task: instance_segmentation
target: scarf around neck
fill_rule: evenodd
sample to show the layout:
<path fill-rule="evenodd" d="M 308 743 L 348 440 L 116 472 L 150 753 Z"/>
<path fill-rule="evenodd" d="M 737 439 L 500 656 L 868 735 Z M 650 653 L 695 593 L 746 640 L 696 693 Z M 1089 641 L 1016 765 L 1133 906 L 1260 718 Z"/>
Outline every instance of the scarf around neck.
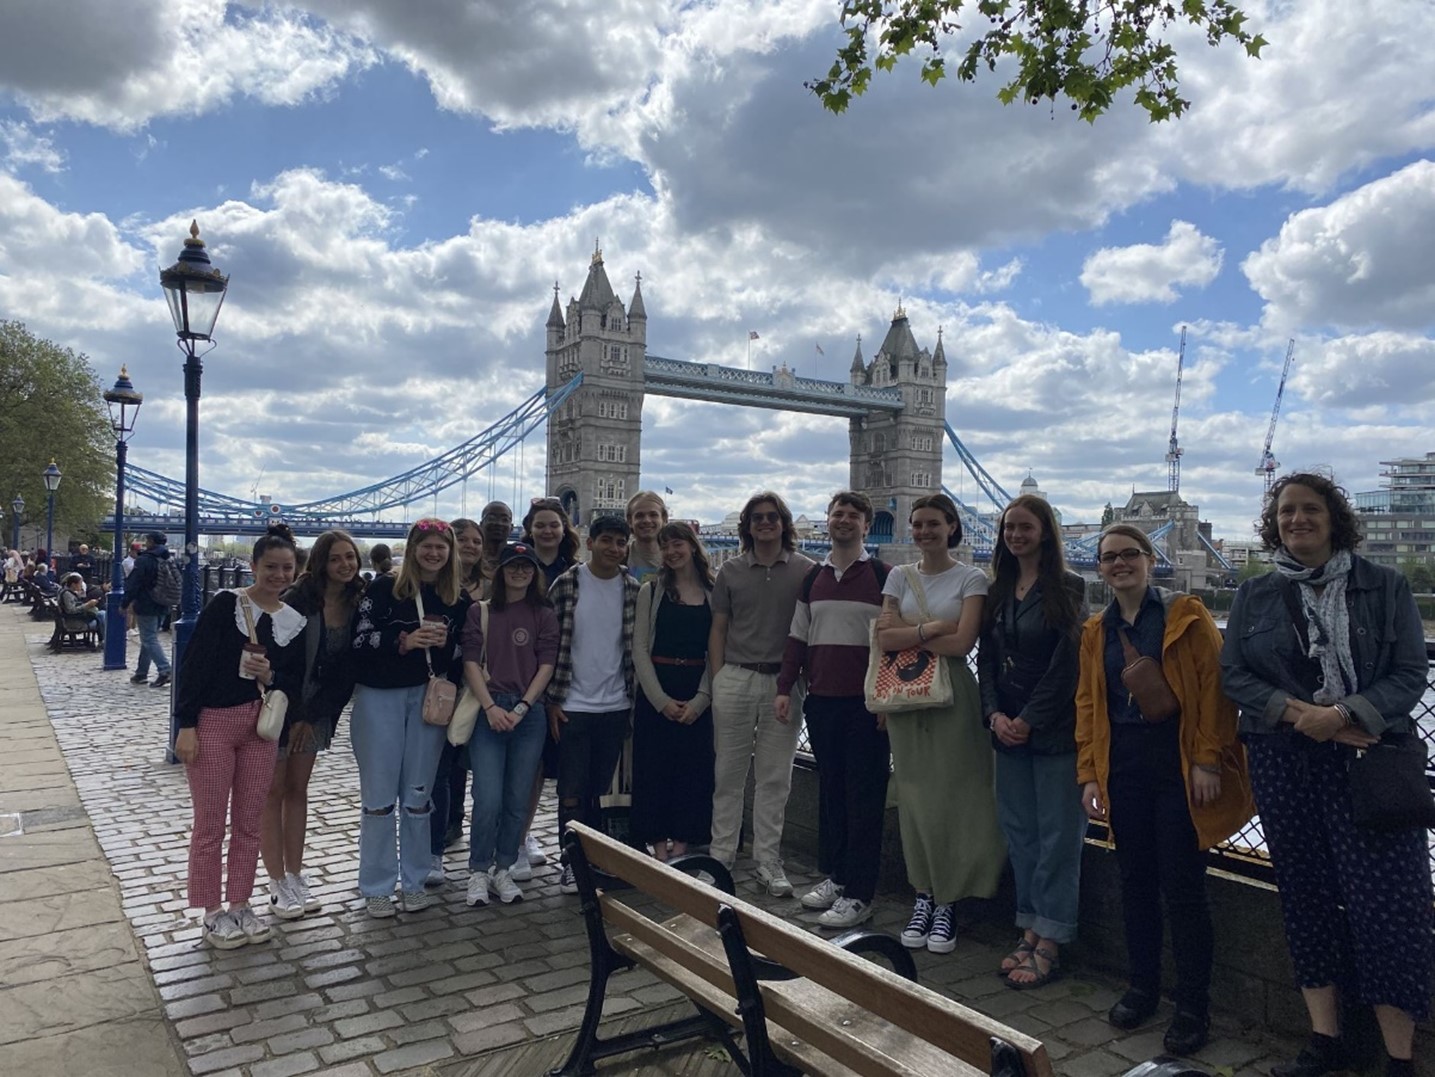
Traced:
<path fill-rule="evenodd" d="M 1273 558 L 1276 569 L 1285 579 L 1296 585 L 1308 627 L 1308 657 L 1320 662 L 1324 681 L 1312 696 L 1313 702 L 1326 706 L 1357 690 L 1359 686 L 1350 641 L 1349 615 L 1345 600 L 1346 586 L 1353 561 L 1349 550 L 1336 551 L 1325 564 L 1317 568 L 1309 568 L 1294 558 L 1284 547 L 1279 547 Z M 1316 587 L 1324 587 L 1318 595 Z"/>

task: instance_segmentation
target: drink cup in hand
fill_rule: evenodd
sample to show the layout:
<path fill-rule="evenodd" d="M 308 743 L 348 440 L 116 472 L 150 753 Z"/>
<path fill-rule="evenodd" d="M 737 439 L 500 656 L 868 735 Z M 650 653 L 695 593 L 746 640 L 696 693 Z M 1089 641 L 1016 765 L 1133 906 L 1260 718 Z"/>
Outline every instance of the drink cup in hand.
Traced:
<path fill-rule="evenodd" d="M 262 645 L 249 642 L 245 642 L 242 646 L 238 675 L 243 679 L 256 680 L 256 675 L 248 670 L 249 660 L 250 655 L 262 657 L 267 653 Z"/>
<path fill-rule="evenodd" d="M 446 639 L 446 624 L 442 616 L 429 614 L 423 618 L 423 625 L 425 632 L 430 638 L 430 646 L 441 646 Z"/>

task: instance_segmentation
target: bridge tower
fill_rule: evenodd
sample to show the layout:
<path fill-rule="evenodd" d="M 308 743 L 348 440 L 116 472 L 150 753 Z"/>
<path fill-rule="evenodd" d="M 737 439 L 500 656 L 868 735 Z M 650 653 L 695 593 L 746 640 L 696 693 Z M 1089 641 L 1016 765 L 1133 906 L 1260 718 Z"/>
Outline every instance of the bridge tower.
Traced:
<path fill-rule="evenodd" d="M 560 498 L 574 523 L 586 523 L 595 515 L 624 512 L 627 498 L 638 489 L 647 320 L 641 292 L 641 274 L 637 275 L 631 303 L 626 310 L 609 283 L 600 249 L 596 245 L 580 297 L 568 301 L 566 313 L 560 308 L 557 283 L 546 327 L 546 384 L 551 394 L 581 371 L 585 377 L 581 387 L 548 421 L 546 493 Z M 525 507 L 514 506 L 520 516 Z"/>
<path fill-rule="evenodd" d="M 918 347 L 903 307 L 899 304 L 883 343 L 870 363 L 864 360 L 859 336 L 850 369 L 850 384 L 876 388 L 897 387 L 905 405 L 901 412 L 877 411 L 850 420 L 850 486 L 867 493 L 873 502 L 875 517 L 871 533 L 873 541 L 888 541 L 901 535 L 915 498 L 941 490 L 947 363 L 939 328 L 935 352 Z"/>

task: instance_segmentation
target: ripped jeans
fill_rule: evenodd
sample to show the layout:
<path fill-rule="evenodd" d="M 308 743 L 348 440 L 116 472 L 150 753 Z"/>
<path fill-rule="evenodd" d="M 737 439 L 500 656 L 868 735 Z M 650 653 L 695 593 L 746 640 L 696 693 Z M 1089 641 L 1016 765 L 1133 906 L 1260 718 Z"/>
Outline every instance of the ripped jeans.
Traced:
<path fill-rule="evenodd" d="M 431 866 L 430 823 L 432 785 L 446 735 L 445 728 L 423 723 L 422 706 L 426 685 L 385 690 L 360 685 L 355 689 L 350 733 L 359 773 L 362 811 L 359 847 L 359 890 L 364 897 L 390 897 L 401 878 L 403 892 L 422 892 L 425 878 Z"/>

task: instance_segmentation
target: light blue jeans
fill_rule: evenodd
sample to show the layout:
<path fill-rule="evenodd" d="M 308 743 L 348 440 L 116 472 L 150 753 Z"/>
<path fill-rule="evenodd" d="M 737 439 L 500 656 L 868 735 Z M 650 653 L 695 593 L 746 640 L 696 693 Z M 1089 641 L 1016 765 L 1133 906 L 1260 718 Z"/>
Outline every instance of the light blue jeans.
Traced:
<path fill-rule="evenodd" d="M 169 675 L 171 671 L 170 661 L 159 638 L 160 615 L 136 614 L 136 623 L 140 637 L 139 654 L 136 666 L 136 677 L 147 677 L 152 661 L 159 675 Z"/>
<path fill-rule="evenodd" d="M 421 717 L 426 685 L 406 688 L 384 689 L 360 686 L 355 689 L 351 723 L 351 739 L 359 771 L 362 812 L 359 846 L 359 890 L 364 897 L 390 897 L 399 881 L 405 893 L 421 892 L 432 861 L 430 850 L 430 819 L 432 786 L 445 737 L 445 728 L 426 724 Z"/>
<path fill-rule="evenodd" d="M 1015 880 L 1017 910 L 1016 925 L 1061 945 L 1073 941 L 1077 934 L 1081 856 L 1087 821 L 1076 779 L 1076 753 L 1052 755 L 1029 753 L 995 752 L 995 780 L 998 820 L 1006 840 Z"/>
<path fill-rule="evenodd" d="M 516 727 L 508 732 L 497 732 L 490 727 L 484 715 L 480 714 L 468 745 L 472 778 L 472 803 L 469 867 L 471 871 L 485 871 L 493 863 L 507 868 L 516 862 L 534 781 L 543 749 L 548 725 L 545 708 L 540 703 L 533 705 Z M 510 711 L 521 698 L 517 693 L 493 693 L 494 702 Z"/>

